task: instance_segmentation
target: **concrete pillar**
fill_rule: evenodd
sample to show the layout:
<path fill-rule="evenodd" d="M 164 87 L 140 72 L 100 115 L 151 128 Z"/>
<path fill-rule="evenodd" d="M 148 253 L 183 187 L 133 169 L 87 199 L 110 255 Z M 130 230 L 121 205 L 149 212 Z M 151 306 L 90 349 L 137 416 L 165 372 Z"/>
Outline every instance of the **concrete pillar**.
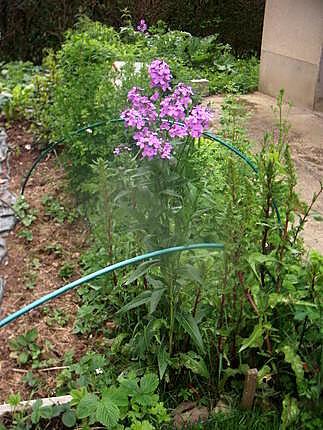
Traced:
<path fill-rule="evenodd" d="M 323 64 L 323 56 L 322 52 L 323 42 L 323 0 L 266 0 L 266 7 L 262 43 L 259 90 L 266 94 L 276 96 L 281 88 L 284 88 L 286 96 L 293 104 L 313 109 L 320 108 L 323 95 L 323 74 L 322 70 Z"/>

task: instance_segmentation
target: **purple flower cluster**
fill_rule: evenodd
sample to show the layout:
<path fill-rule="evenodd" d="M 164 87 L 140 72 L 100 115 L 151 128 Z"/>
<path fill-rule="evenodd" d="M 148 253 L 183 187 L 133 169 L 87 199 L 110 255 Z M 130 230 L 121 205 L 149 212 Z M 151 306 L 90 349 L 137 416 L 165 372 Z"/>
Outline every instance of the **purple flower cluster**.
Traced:
<path fill-rule="evenodd" d="M 131 104 L 131 108 L 126 110 L 121 114 L 121 118 L 125 120 L 126 127 L 127 126 L 136 128 L 140 130 L 145 126 L 147 122 L 150 123 L 155 122 L 158 116 L 155 105 L 153 103 L 148 97 L 140 95 L 142 90 L 134 86 L 128 93 L 128 99 Z"/>
<path fill-rule="evenodd" d="M 144 19 L 141 19 L 137 27 L 137 30 L 142 33 L 145 33 L 146 32 L 148 27 Z"/>
<path fill-rule="evenodd" d="M 158 136 L 157 132 L 151 131 L 146 126 L 143 130 L 137 131 L 134 135 L 134 139 L 139 147 L 142 151 L 142 157 L 145 158 L 151 159 L 159 155 L 162 159 L 169 158 L 171 153 L 172 147 L 169 143 L 164 141 L 160 136 Z"/>
<path fill-rule="evenodd" d="M 133 136 L 137 146 L 140 148 L 142 157 L 150 159 L 154 158 L 158 156 L 163 159 L 170 159 L 173 148 L 168 139 L 181 138 L 189 136 L 196 138 L 200 137 L 205 129 L 208 127 L 211 115 L 207 108 L 200 105 L 191 108 L 193 92 L 192 88 L 180 82 L 173 91 L 164 96 L 157 91 L 150 97 L 143 95 L 141 88 L 133 87 L 128 93 L 128 100 L 131 106 L 122 112 L 121 116 L 124 120 L 126 127 L 134 128 L 136 131 Z M 170 83 L 172 78 L 169 66 L 164 61 L 154 60 L 149 67 L 149 73 L 151 81 L 151 87 L 160 89 L 164 92 L 168 90 L 171 91 Z M 118 155 L 120 152 L 117 147 L 114 154 Z M 181 120 L 181 124 L 177 123 Z"/>
<path fill-rule="evenodd" d="M 204 106 L 198 105 L 193 108 L 189 116 L 185 120 L 185 124 L 187 128 L 189 135 L 195 138 L 199 138 L 207 127 L 211 119 L 211 114 L 209 110 Z"/>
<path fill-rule="evenodd" d="M 149 71 L 150 79 L 150 84 L 152 88 L 161 88 L 162 90 L 163 91 L 170 90 L 170 84 L 172 77 L 170 69 L 167 63 L 161 60 L 154 60 L 150 65 L 148 71 Z"/>

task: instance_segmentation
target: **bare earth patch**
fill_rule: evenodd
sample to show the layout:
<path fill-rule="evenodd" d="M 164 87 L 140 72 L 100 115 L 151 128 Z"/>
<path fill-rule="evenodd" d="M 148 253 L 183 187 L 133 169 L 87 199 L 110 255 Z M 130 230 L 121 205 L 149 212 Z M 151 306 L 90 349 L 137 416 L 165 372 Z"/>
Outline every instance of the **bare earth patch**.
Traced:
<path fill-rule="evenodd" d="M 32 209 L 37 209 L 37 218 L 31 226 L 27 228 L 18 223 L 15 228 L 7 237 L 8 252 L 7 261 L 0 266 L 1 275 L 6 279 L 5 293 L 1 307 L 1 318 L 42 296 L 69 282 L 59 277 L 59 270 L 66 261 L 75 266 L 74 278 L 80 277 L 79 266 L 80 251 L 86 246 L 87 231 L 83 223 L 79 221 L 59 223 L 47 215 L 41 202 L 43 195 L 63 196 L 66 182 L 62 168 L 58 164 L 56 159 L 52 154 L 36 170 L 27 187 L 25 195 Z M 62 365 L 64 354 L 68 351 L 74 350 L 76 359 L 87 349 L 87 341 L 73 334 L 73 325 L 78 306 L 78 296 L 73 292 L 46 305 L 46 313 L 42 307 L 17 320 L 0 331 L 0 403 L 5 401 L 10 393 L 20 392 L 24 401 L 32 397 L 30 389 L 20 379 L 32 368 L 30 363 L 20 367 L 14 358 L 10 357 L 9 340 L 33 328 L 37 329 L 39 334 L 37 342 L 43 347 L 42 359 L 47 361 L 53 367 Z M 38 150 L 33 147 L 31 134 L 27 132 L 24 124 L 17 123 L 6 129 L 11 153 L 10 161 L 11 173 L 10 190 L 18 195 L 21 182 L 29 167 L 39 154 Z M 37 371 L 33 373 L 45 383 L 34 397 L 54 395 L 55 381 L 58 371 Z M 49 325 L 50 317 L 55 309 L 59 309 L 67 324 L 58 323 L 52 319 Z M 16 235 L 23 230 L 31 230 L 33 238 L 30 243 Z M 62 250 L 58 255 L 49 248 L 48 244 Z"/>

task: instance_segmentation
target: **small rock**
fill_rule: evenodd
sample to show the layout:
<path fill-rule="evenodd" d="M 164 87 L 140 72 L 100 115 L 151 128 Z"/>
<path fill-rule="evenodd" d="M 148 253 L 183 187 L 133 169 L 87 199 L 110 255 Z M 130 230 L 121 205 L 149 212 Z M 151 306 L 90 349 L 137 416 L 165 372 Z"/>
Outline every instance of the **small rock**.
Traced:
<path fill-rule="evenodd" d="M 191 88 L 192 86 L 193 91 L 201 96 L 208 96 L 209 94 L 209 80 L 205 79 L 192 79 L 190 82 Z"/>
<path fill-rule="evenodd" d="M 195 424 L 200 422 L 202 423 L 206 421 L 209 417 L 209 413 L 207 408 L 203 406 L 199 407 L 193 402 L 184 402 L 178 406 L 175 410 L 174 420 L 174 424 L 176 428 L 180 429 L 189 425 Z"/>
<path fill-rule="evenodd" d="M 217 403 L 215 407 L 212 411 L 212 413 L 216 414 L 217 413 L 221 413 L 228 414 L 230 411 L 230 406 L 225 401 L 220 399 Z"/>

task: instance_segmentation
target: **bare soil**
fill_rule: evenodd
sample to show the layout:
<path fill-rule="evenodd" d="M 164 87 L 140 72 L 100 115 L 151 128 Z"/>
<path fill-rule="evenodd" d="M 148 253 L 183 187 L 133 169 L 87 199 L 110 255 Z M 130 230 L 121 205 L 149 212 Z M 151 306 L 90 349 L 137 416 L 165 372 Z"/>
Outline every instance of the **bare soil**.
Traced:
<path fill-rule="evenodd" d="M 81 221 L 60 224 L 46 214 L 41 201 L 44 195 L 52 195 L 58 198 L 68 195 L 64 189 L 66 184 L 63 170 L 59 165 L 54 155 L 50 155 L 34 173 L 26 189 L 25 196 L 32 208 L 37 210 L 37 218 L 31 226 L 27 228 L 18 223 L 15 228 L 7 237 L 8 254 L 7 261 L 0 266 L 1 275 L 6 281 L 5 293 L 1 307 L 0 318 L 16 310 L 68 282 L 59 277 L 59 271 L 66 260 L 75 266 L 74 278 L 79 277 L 79 260 L 81 250 L 85 247 L 88 232 Z M 24 401 L 34 397 L 47 397 L 54 394 L 55 381 L 58 371 L 32 371 L 43 383 L 37 394 L 32 394 L 30 389 L 21 379 L 31 368 L 31 363 L 20 367 L 15 358 L 10 358 L 9 340 L 33 328 L 37 329 L 39 334 L 37 342 L 43 349 L 41 359 L 50 364 L 45 367 L 61 366 L 66 352 L 74 349 L 76 359 L 87 349 L 87 340 L 74 335 L 72 329 L 78 306 L 77 295 L 72 292 L 46 305 L 44 314 L 44 307 L 34 311 L 6 327 L 0 331 L 0 403 L 5 401 L 10 393 L 20 392 Z M 6 129 L 11 152 L 10 161 L 11 170 L 10 191 L 18 195 L 22 179 L 39 153 L 33 142 L 32 134 L 27 131 L 27 124 L 16 123 Z M 66 325 L 56 322 L 52 317 L 54 309 L 59 309 L 68 320 Z M 23 229 L 32 231 L 33 238 L 30 243 L 16 235 Z M 47 249 L 49 245 L 61 245 L 63 251 L 59 256 Z"/>

